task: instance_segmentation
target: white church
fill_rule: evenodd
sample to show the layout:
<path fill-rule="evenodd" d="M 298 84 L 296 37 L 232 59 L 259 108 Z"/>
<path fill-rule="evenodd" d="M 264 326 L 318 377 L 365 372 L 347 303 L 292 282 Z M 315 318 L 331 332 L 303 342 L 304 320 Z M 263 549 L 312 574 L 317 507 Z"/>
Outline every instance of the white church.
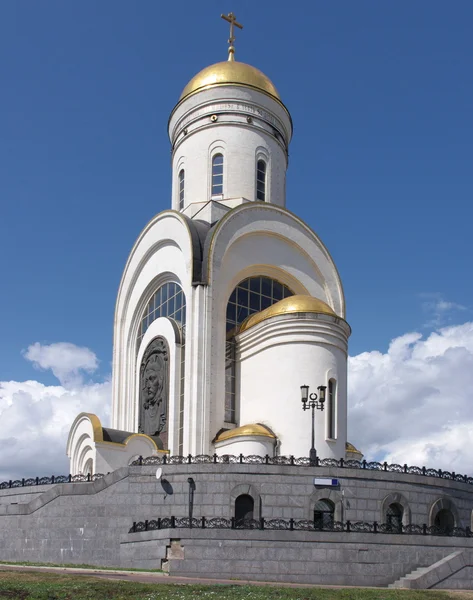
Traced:
<path fill-rule="evenodd" d="M 286 176 L 293 121 L 274 84 L 259 69 L 234 59 L 233 26 L 241 27 L 230 12 L 230 44 L 227 60 L 204 68 L 188 82 L 170 116 L 168 128 L 172 151 L 172 196 L 169 209 L 154 216 L 139 235 L 128 257 L 118 291 L 114 322 L 112 428 L 104 428 L 96 415 L 81 412 L 72 425 L 67 445 L 71 474 L 106 473 L 127 465 L 141 455 L 211 455 L 308 456 L 314 440 L 318 458 L 360 458 L 361 454 L 347 442 L 347 347 L 350 328 L 345 319 L 345 301 L 341 280 L 332 257 L 315 232 L 286 206 Z M 315 393 L 325 410 L 315 410 L 315 432 L 311 428 L 310 399 Z M 310 402 L 302 410 L 301 385 Z"/>

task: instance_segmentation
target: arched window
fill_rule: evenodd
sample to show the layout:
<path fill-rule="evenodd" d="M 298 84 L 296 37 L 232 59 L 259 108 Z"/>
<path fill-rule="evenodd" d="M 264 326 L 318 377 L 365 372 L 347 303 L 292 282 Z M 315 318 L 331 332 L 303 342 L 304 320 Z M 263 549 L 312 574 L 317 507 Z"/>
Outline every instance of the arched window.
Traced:
<path fill-rule="evenodd" d="M 160 317 L 169 317 L 173 319 L 183 326 L 185 326 L 186 318 L 186 310 L 185 297 L 182 289 L 179 284 L 170 282 L 163 285 L 155 292 L 149 301 L 143 313 L 141 321 L 141 325 L 138 337 L 138 348 L 144 334 L 153 321 Z"/>
<path fill-rule="evenodd" d="M 215 154 L 212 158 L 212 188 L 211 192 L 212 196 L 217 195 L 223 195 L 223 166 L 224 162 L 223 155 L 219 153 L 220 154 Z"/>
<path fill-rule="evenodd" d="M 256 184 L 256 199 L 260 201 L 266 201 L 266 174 L 267 166 L 265 161 L 261 159 L 257 161 Z"/>
<path fill-rule="evenodd" d="M 435 517 L 434 524 L 437 527 L 445 534 L 450 534 L 455 526 L 455 521 L 453 513 L 448 509 L 440 509 Z"/>
<path fill-rule="evenodd" d="M 333 502 L 327 499 L 320 499 L 315 503 L 314 508 L 314 529 L 330 529 L 333 527 L 335 506 Z"/>
<path fill-rule="evenodd" d="M 151 297 L 143 313 L 137 341 L 137 353 L 141 342 L 146 331 L 153 321 L 160 317 L 168 317 L 173 319 L 179 323 L 184 331 L 185 330 L 186 318 L 186 301 L 184 293 L 179 284 L 173 282 L 169 282 L 161 286 Z M 179 423 L 178 438 L 179 454 L 182 454 L 183 447 L 184 405 L 185 354 L 184 341 L 184 336 L 181 348 L 180 381 L 179 414 Z"/>
<path fill-rule="evenodd" d="M 254 500 L 250 495 L 246 494 L 242 494 L 236 498 L 235 503 L 235 522 L 236 526 L 243 526 L 243 522 L 254 518 Z"/>
<path fill-rule="evenodd" d="M 184 202 L 185 180 L 185 174 L 184 169 L 181 169 L 179 173 L 178 179 L 179 199 L 179 210 L 182 210 L 184 207 Z"/>
<path fill-rule="evenodd" d="M 399 503 L 391 503 L 388 507 L 386 514 L 386 524 L 389 530 L 393 532 L 402 532 L 402 525 L 404 509 Z"/>
<path fill-rule="evenodd" d="M 327 437 L 330 439 L 334 439 L 336 434 L 335 435 L 335 431 L 336 395 L 336 382 L 334 379 L 330 379 L 328 383 L 327 410 Z"/>
<path fill-rule="evenodd" d="M 238 284 L 232 293 L 227 304 L 226 321 L 227 340 L 225 362 L 225 422 L 236 423 L 236 384 L 235 353 L 235 341 L 234 337 L 238 327 L 249 315 L 260 311 L 285 298 L 295 294 L 287 286 L 273 279 L 261 276 L 256 276 L 245 279 Z"/>

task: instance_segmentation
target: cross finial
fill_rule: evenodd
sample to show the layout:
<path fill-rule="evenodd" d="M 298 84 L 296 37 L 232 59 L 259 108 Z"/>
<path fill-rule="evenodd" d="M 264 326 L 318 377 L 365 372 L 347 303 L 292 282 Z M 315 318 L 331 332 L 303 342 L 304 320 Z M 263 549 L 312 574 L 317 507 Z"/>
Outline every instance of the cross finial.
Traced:
<path fill-rule="evenodd" d="M 239 27 L 237 28 L 243 29 L 243 26 L 236 21 L 236 16 L 231 12 L 227 15 L 222 14 L 221 17 L 225 20 L 230 23 L 230 36 L 228 40 L 229 46 L 228 53 L 229 53 L 228 57 L 228 61 L 234 61 L 234 55 L 235 49 L 233 44 L 235 40 L 234 33 L 234 26 Z"/>

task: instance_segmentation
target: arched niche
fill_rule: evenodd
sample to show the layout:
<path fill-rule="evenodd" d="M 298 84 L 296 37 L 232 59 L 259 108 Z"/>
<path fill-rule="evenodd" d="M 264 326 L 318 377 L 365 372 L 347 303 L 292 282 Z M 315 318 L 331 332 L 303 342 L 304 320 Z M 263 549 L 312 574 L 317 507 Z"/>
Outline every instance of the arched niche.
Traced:
<path fill-rule="evenodd" d="M 446 512 L 440 512 L 442 511 L 446 511 L 450 512 L 453 518 L 453 527 L 460 527 L 460 520 L 458 510 L 454 503 L 452 499 L 445 497 L 435 500 L 431 506 L 429 513 L 429 526 L 439 526 L 438 521 L 442 516 L 446 517 Z"/>
<path fill-rule="evenodd" d="M 387 523 L 388 510 L 391 505 L 399 505 L 402 509 L 402 525 L 406 526 L 411 523 L 411 510 L 408 502 L 406 498 L 403 494 L 399 493 L 391 493 L 384 498 L 381 502 L 379 521 L 381 523 Z"/>
<path fill-rule="evenodd" d="M 333 521 L 343 521 L 343 497 L 340 491 L 329 488 L 320 488 L 315 490 L 314 490 L 309 498 L 308 505 L 306 508 L 306 513 L 311 521 L 314 517 L 314 513 L 317 503 L 324 500 L 329 502 L 334 506 L 333 517 Z"/>
<path fill-rule="evenodd" d="M 253 518 L 258 520 L 261 516 L 262 502 L 260 494 L 256 486 L 249 484 L 239 484 L 233 488 L 230 494 L 230 498 L 229 515 L 234 517 L 235 511 L 235 506 L 237 498 L 244 495 L 249 496 L 253 499 L 254 503 L 253 508 Z"/>

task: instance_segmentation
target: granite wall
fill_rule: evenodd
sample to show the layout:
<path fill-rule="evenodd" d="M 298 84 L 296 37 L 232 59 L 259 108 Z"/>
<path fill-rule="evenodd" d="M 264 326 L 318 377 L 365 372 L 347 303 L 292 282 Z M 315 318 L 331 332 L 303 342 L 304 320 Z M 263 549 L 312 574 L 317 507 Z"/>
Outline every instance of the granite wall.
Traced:
<path fill-rule="evenodd" d="M 182 539 L 182 530 L 153 532 L 164 536 L 168 541 L 135 546 L 137 555 L 119 548 L 138 534 L 127 534 L 133 522 L 163 517 L 188 515 L 189 477 L 195 481 L 194 517 L 231 517 L 234 513 L 234 501 L 239 494 L 248 493 L 255 499 L 255 517 L 311 519 L 316 499 L 329 498 L 335 503 L 335 519 L 346 521 L 385 521 L 386 501 L 399 501 L 405 505 L 410 522 L 417 524 L 430 524 L 433 509 L 439 501 L 454 508 L 458 526 L 470 527 L 473 504 L 473 485 L 417 475 L 340 468 L 231 464 L 163 465 L 161 481 L 156 480 L 156 466 L 124 467 L 94 482 L 67 484 L 0 490 L 0 560 L 82 563 L 109 566 L 131 566 L 138 560 L 151 560 L 156 568 L 166 556 L 172 539 Z M 310 545 L 309 551 L 337 550 L 356 541 L 353 533 L 249 531 L 212 530 L 216 541 L 211 541 L 206 531 L 191 530 L 185 562 L 198 560 L 199 544 L 216 549 L 216 560 L 249 562 L 247 549 L 264 542 L 272 545 L 262 552 L 261 572 L 264 579 L 274 579 L 274 563 L 279 563 L 279 575 L 287 580 L 299 577 L 313 577 L 313 573 L 299 573 L 291 556 L 297 556 L 301 551 L 295 542 Z M 424 536 L 413 545 L 414 536 L 396 535 L 395 545 L 386 534 L 358 534 L 366 536 L 362 543 L 367 549 L 395 546 L 405 557 L 396 562 L 388 554 L 383 568 L 375 561 L 369 570 L 378 573 L 371 581 L 389 582 L 419 566 L 441 559 L 456 545 L 469 548 L 473 539 Z M 338 477 L 340 484 L 337 489 L 315 487 L 314 477 Z M 363 571 L 361 556 L 364 551 L 360 546 L 350 557 L 350 565 Z M 222 556 L 235 542 L 242 559 Z M 282 555 L 270 560 L 269 555 L 276 556 L 276 546 L 280 544 Z M 395 572 L 388 569 L 388 564 L 400 565 Z M 183 566 L 172 567 L 172 560 L 168 559 L 170 567 L 178 572 Z M 192 563 L 187 563 L 186 572 L 193 573 Z M 434 548 L 433 554 L 425 551 L 426 546 Z M 238 536 L 251 541 L 245 544 Z M 299 535 L 308 535 L 307 539 L 301 540 Z M 417 548 L 407 553 L 406 547 Z M 288 573 L 285 564 L 292 564 Z M 323 577 L 332 576 L 327 570 Z M 331 562 L 324 558 L 320 564 Z M 219 567 L 216 572 L 226 572 Z"/>

